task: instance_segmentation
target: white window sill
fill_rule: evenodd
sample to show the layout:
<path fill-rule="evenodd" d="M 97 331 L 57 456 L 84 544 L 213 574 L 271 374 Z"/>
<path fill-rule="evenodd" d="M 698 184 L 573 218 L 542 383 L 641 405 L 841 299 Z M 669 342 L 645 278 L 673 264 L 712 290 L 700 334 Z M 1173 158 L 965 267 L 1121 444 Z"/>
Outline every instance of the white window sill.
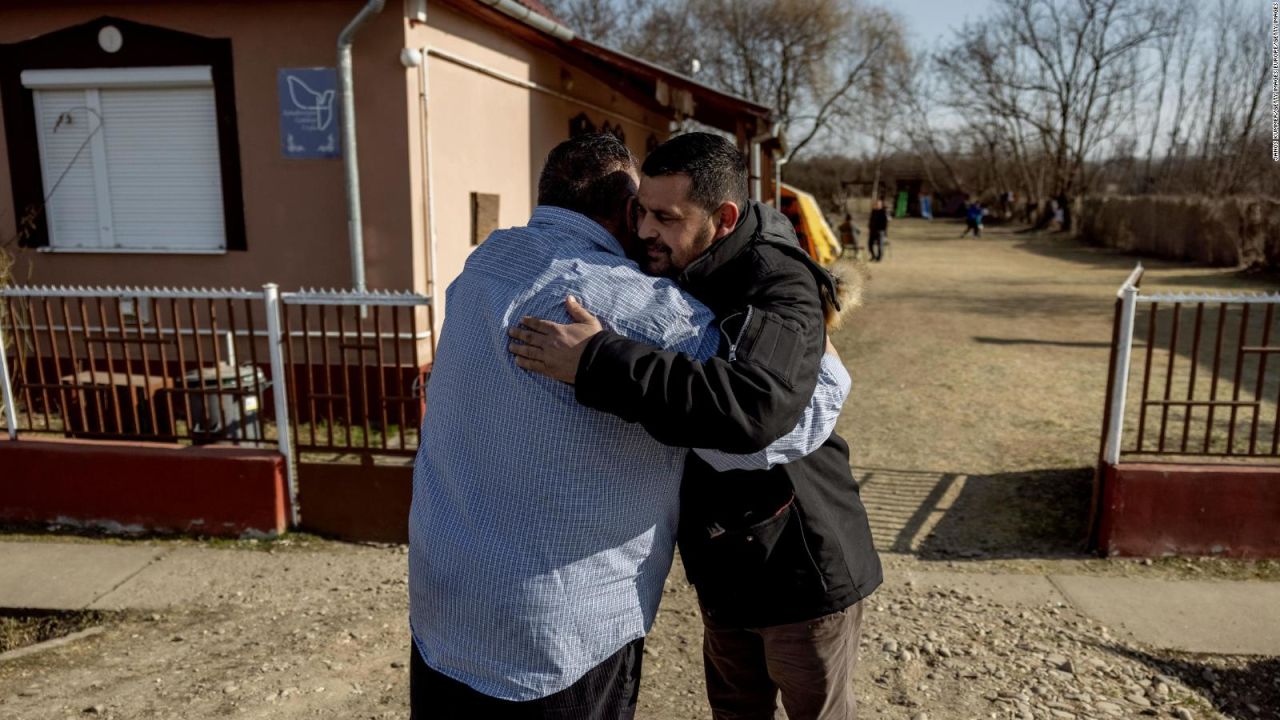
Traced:
<path fill-rule="evenodd" d="M 76 248 L 43 246 L 37 249 L 39 253 L 64 254 L 155 254 L 178 255 L 224 255 L 228 252 L 225 248 L 204 250 L 198 249 L 127 248 Z"/>

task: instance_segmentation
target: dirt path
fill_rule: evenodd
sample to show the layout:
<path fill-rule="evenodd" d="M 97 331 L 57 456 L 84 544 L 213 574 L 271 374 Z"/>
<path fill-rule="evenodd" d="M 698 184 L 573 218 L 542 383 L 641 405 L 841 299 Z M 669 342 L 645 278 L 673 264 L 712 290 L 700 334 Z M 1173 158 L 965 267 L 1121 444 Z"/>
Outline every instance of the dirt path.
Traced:
<path fill-rule="evenodd" d="M 850 441 L 853 462 L 881 549 L 930 557 L 1051 557 L 1077 554 L 1088 487 L 1099 444 L 1115 292 L 1138 260 L 1134 257 L 1084 246 L 1055 234 L 1022 234 L 999 228 L 986 230 L 983 239 L 960 239 L 956 223 L 904 220 L 895 225 L 890 254 L 884 262 L 867 266 L 866 304 L 834 340 L 854 378 L 854 390 L 837 430 Z M 1277 290 L 1275 282 L 1241 280 L 1234 272 L 1144 259 L 1144 290 Z"/>
<path fill-rule="evenodd" d="M 1135 257 L 1083 246 L 1054 234 L 1024 235 L 1001 229 L 988 229 L 981 240 L 959 240 L 955 223 L 903 220 L 895 226 L 891 253 L 884 263 L 870 265 L 866 306 L 834 340 L 855 378 L 855 393 L 838 429 L 851 439 L 856 466 L 899 470 L 979 474 L 1091 466 L 1098 447 L 1115 292 L 1136 263 Z M 1144 259 L 1144 289 L 1179 290 L 1241 289 L 1276 291 L 1274 282 L 1241 280 L 1232 272 Z"/>
<path fill-rule="evenodd" d="M 1080 503 L 1097 446 L 1113 295 L 1134 259 L 1081 247 L 1059 237 L 1030 237 L 994 230 L 981 240 L 957 240 L 959 224 L 895 223 L 888 259 L 868 271 L 867 304 L 834 339 L 854 377 L 854 392 L 838 428 L 849 439 L 878 541 L 886 552 L 889 583 L 870 600 L 857 683 L 863 718 L 1055 718 L 1136 717 L 1143 711 L 1165 717 L 1278 717 L 1280 676 L 1275 659 L 1169 657 L 1127 644 L 1074 610 L 1026 598 L 991 596 L 915 584 L 910 573 L 923 568 L 956 572 L 1119 572 L 1169 576 L 1191 573 L 1239 577 L 1276 575 L 1277 566 L 1264 564 L 1110 563 L 1083 558 L 1074 543 L 1081 522 Z M 98 637 L 0 666 L 0 717 L 33 719 L 95 716 L 122 718 L 386 718 L 407 716 L 407 640 L 403 549 L 353 546 L 299 538 L 266 552 L 246 547 L 209 549 L 191 565 L 188 593 L 179 609 L 123 616 Z M 655 720 L 707 718 L 701 677 L 700 628 L 694 596 L 677 566 L 647 650 L 640 717 Z M 1146 286 L 1234 287 L 1246 284 L 1223 272 L 1152 263 Z"/>

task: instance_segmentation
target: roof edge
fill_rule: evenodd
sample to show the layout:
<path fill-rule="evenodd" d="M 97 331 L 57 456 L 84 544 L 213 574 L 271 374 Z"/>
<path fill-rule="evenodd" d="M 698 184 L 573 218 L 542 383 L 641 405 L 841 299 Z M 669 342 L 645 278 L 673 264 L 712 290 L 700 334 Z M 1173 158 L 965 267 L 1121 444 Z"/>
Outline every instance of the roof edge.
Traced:
<path fill-rule="evenodd" d="M 737 95 L 714 88 L 688 76 L 627 53 L 608 47 L 579 35 L 550 15 L 541 13 L 533 7 L 537 0 L 472 0 L 475 6 L 482 6 L 532 30 L 548 40 L 596 60 L 623 73 L 665 83 L 669 86 L 697 94 L 699 102 L 693 105 L 706 104 L 712 115 L 722 117 L 726 111 L 747 114 L 769 123 L 775 115 L 774 109 Z M 690 115 L 698 118 L 696 108 Z"/>
<path fill-rule="evenodd" d="M 751 114 L 766 119 L 772 118 L 775 113 L 772 107 L 760 104 L 738 95 L 714 88 L 691 77 L 630 54 L 606 46 L 578 35 L 569 44 L 610 63 L 627 69 L 639 69 L 675 85 L 682 85 L 719 100 L 724 103 L 740 106 Z M 629 64 L 632 68 L 625 68 Z"/>

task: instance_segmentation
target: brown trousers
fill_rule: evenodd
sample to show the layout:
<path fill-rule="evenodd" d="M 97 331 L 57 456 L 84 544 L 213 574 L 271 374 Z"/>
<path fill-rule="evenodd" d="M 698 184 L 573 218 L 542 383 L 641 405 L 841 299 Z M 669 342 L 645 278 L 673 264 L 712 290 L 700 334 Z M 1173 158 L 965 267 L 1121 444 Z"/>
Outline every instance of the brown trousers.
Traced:
<path fill-rule="evenodd" d="M 853 683 L 853 674 L 861 631 L 862 601 L 843 610 L 805 622 L 758 628 L 733 628 L 717 624 L 704 613 L 704 659 L 708 697 L 715 720 L 773 720 L 780 717 L 777 700 L 779 693 L 788 720 L 855 720 L 857 715 Z"/>

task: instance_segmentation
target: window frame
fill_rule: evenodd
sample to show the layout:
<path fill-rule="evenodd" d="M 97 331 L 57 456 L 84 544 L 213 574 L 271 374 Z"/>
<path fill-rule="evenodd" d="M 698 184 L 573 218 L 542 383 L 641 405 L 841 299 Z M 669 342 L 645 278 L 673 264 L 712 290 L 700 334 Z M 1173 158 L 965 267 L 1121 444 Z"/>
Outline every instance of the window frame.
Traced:
<path fill-rule="evenodd" d="M 231 41 L 156 27 L 105 15 L 82 25 L 69 27 L 18 43 L 0 44 L 0 104 L 3 110 L 10 179 L 20 246 L 48 252 L 71 253 L 193 254 L 204 255 L 247 250 L 246 240 Z M 225 239 L 225 249 L 79 248 L 56 248 L 51 245 L 47 217 L 43 211 L 44 185 L 33 90 L 23 85 L 22 74 L 26 71 L 67 71 L 66 78 L 78 73 L 97 73 L 106 79 L 124 69 L 156 68 L 153 72 L 163 77 L 162 68 L 208 66 L 214 92 Z M 105 26 L 116 26 L 125 40 L 117 52 L 108 52 L 99 47 L 98 35 Z"/>
<path fill-rule="evenodd" d="M 105 111 L 101 93 L 124 89 L 132 90 L 201 89 L 213 92 L 212 68 L 205 66 L 174 66 L 131 68 L 31 69 L 22 71 L 20 76 L 23 86 L 32 92 L 36 118 L 44 117 L 41 107 L 44 92 L 73 91 L 85 93 L 86 105 L 97 113 Z M 99 227 L 95 244 L 73 245 L 70 237 L 61 237 L 56 223 L 51 215 L 45 215 L 50 245 L 39 249 L 44 252 L 73 253 L 152 253 L 175 254 L 224 254 L 226 250 L 226 235 L 224 227 L 215 246 L 121 246 L 116 244 L 116 231 L 114 221 L 103 227 L 101 214 L 106 207 L 110 213 L 116 210 L 111 189 L 107 139 L 97 125 L 87 143 L 93 162 L 93 177 L 99 215 Z M 49 166 L 48 137 L 37 128 L 42 172 L 55 172 Z M 91 123 L 99 123 L 97 116 L 91 115 Z"/>

